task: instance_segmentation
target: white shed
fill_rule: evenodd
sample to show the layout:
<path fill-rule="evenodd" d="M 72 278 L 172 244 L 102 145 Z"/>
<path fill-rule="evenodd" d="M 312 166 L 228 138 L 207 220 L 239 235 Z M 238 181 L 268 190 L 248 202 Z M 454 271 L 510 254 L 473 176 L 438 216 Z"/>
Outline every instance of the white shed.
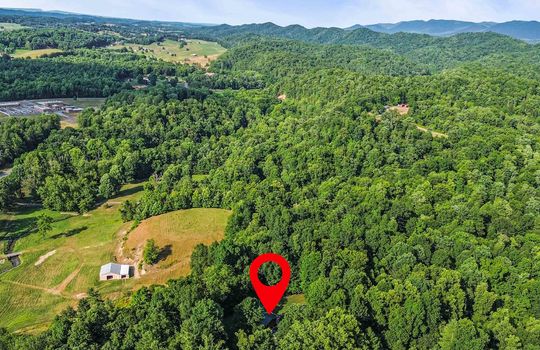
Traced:
<path fill-rule="evenodd" d="M 102 266 L 100 270 L 100 280 L 102 281 L 111 280 L 126 279 L 130 278 L 131 274 L 131 265 L 126 265 L 113 263 L 109 263 Z"/>

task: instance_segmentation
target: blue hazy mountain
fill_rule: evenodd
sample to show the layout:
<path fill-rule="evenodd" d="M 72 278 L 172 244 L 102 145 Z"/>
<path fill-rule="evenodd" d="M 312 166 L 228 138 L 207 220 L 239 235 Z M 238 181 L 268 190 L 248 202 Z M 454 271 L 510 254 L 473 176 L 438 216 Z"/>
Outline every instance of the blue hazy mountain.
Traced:
<path fill-rule="evenodd" d="M 355 25 L 346 29 L 352 30 L 364 27 L 379 32 L 391 34 L 400 32 L 411 33 L 425 34 L 437 36 L 449 36 L 461 33 L 472 32 L 493 32 L 508 35 L 518 39 L 530 41 L 540 41 L 540 22 L 534 21 L 514 21 L 502 23 L 486 22 L 479 23 L 462 21 L 448 20 L 430 20 L 428 21 L 417 20 L 413 21 L 407 21 L 396 23 L 383 23 L 363 26 Z"/>

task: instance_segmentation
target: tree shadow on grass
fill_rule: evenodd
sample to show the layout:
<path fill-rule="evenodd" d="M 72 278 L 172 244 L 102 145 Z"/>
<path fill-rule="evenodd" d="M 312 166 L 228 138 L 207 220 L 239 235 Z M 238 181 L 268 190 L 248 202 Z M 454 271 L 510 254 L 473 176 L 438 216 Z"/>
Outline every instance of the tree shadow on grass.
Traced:
<path fill-rule="evenodd" d="M 168 244 L 169 245 L 165 245 L 160 251 L 158 257 L 158 262 L 164 260 L 172 254 L 172 245 Z"/>
<path fill-rule="evenodd" d="M 144 186 L 144 184 L 140 184 L 136 186 L 131 188 L 120 191 L 118 194 L 111 198 L 111 200 L 115 200 L 115 199 L 127 196 L 132 195 L 138 192 L 143 190 Z"/>
<path fill-rule="evenodd" d="M 35 229 L 37 218 L 33 217 L 24 218 L 13 220 L 0 220 L 0 240 L 14 240 L 22 238 L 28 235 Z"/>
<path fill-rule="evenodd" d="M 56 239 L 61 238 L 70 237 L 82 232 L 83 231 L 87 230 L 89 228 L 86 226 L 82 226 L 82 227 L 75 229 L 70 230 L 66 232 L 61 233 L 51 236 L 52 239 Z"/>

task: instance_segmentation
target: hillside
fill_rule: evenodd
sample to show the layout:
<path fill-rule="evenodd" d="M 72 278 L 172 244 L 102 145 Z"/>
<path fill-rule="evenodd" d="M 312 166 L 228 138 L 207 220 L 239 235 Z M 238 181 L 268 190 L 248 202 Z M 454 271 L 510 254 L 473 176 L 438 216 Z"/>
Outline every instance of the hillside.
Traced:
<path fill-rule="evenodd" d="M 388 50 L 405 57 L 415 63 L 436 70 L 452 67 L 461 62 L 472 61 L 497 53 L 506 53 L 523 52 L 533 49 L 533 46 L 504 35 L 492 33 L 464 33 L 449 37 L 435 37 L 422 34 L 402 33 L 390 34 L 380 33 L 364 28 L 353 30 L 344 30 L 336 28 L 319 28 L 309 29 L 299 26 L 281 27 L 271 23 L 236 26 L 225 25 L 202 28 L 191 31 L 192 35 L 221 42 L 224 46 L 233 47 L 256 42 L 265 42 L 261 38 L 284 39 L 294 40 L 312 44 L 339 45 L 351 45 L 369 47 Z M 330 63 L 324 61 L 324 66 Z"/>

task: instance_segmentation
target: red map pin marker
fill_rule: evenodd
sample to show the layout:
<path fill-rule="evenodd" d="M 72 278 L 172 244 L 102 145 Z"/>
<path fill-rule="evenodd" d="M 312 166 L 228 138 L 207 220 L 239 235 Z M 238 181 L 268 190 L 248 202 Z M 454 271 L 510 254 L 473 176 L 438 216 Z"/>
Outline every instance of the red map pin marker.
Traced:
<path fill-rule="evenodd" d="M 268 314 L 271 314 L 282 298 L 288 286 L 290 279 L 290 275 L 291 273 L 289 263 L 280 255 L 272 253 L 268 253 L 258 256 L 252 263 L 250 267 L 250 278 L 255 291 Z M 274 262 L 280 266 L 282 273 L 282 278 L 275 286 L 268 286 L 260 282 L 258 274 L 260 267 L 266 262 Z"/>

